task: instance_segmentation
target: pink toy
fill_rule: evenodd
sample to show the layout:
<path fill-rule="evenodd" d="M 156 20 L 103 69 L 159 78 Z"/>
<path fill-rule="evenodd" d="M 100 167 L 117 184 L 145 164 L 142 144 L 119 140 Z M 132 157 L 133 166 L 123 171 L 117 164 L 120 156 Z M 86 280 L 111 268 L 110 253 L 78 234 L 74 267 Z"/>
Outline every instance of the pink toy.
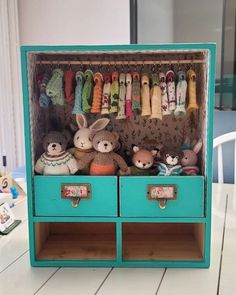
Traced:
<path fill-rule="evenodd" d="M 199 172 L 199 168 L 200 167 L 196 166 L 198 161 L 198 154 L 202 147 L 202 143 L 201 139 L 194 145 L 192 149 L 191 148 L 190 144 L 188 143 L 188 139 L 186 139 L 183 148 L 183 157 L 181 161 L 181 163 L 183 167 L 183 173 L 186 175 L 197 175 Z"/>

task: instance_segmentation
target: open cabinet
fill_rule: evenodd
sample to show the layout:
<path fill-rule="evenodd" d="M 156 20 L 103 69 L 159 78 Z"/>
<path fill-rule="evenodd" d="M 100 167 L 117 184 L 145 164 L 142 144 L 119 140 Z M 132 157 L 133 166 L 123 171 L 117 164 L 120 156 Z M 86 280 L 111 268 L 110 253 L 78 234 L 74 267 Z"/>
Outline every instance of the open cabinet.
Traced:
<path fill-rule="evenodd" d="M 210 262 L 211 194 L 212 164 L 212 140 L 214 93 L 215 44 L 170 44 L 164 45 L 85 46 L 23 46 L 21 50 L 24 103 L 25 133 L 27 172 L 30 244 L 31 262 L 33 266 L 133 266 L 208 267 Z M 131 176 L 92 176 L 81 173 L 73 175 L 38 175 L 35 171 L 35 163 L 43 152 L 42 137 L 58 124 L 64 129 L 70 129 L 72 124 L 76 124 L 74 111 L 74 100 L 66 101 L 61 105 L 52 103 L 47 107 L 42 107 L 39 102 L 38 78 L 42 73 L 51 71 L 56 68 L 65 71 L 69 69 L 84 72 L 88 69 L 93 72 L 110 73 L 115 70 L 119 72 L 130 73 L 136 72 L 145 73 L 150 76 L 154 73 L 166 72 L 171 69 L 175 72 L 193 69 L 195 73 L 197 108 L 181 117 L 177 117 L 173 112 L 160 118 L 134 113 L 127 118 L 119 120 L 116 113 L 101 114 L 87 112 L 86 117 L 90 126 L 97 118 L 106 117 L 111 121 L 106 129 L 119 133 L 119 154 L 125 159 L 133 144 L 149 150 L 168 146 L 168 150 L 180 150 L 186 137 L 191 141 L 201 138 L 202 148 L 198 155 L 198 174 L 190 176 L 158 176 L 155 172 L 148 176 L 135 175 Z M 79 204 L 63 195 L 65 186 L 75 187 L 79 185 L 87 189 L 90 197 L 80 199 Z M 159 188 L 172 191 L 172 198 L 163 200 L 157 199 L 152 195 L 153 189 Z M 73 147 L 73 140 L 70 140 L 68 148 Z"/>

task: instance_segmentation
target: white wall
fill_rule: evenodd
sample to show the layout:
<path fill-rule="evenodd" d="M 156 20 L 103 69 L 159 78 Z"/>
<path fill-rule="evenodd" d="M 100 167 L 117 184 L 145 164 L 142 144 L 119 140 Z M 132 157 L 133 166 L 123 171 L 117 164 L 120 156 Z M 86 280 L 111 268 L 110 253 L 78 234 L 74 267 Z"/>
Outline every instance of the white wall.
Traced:
<path fill-rule="evenodd" d="M 25 45 L 57 45 L 64 44 L 68 45 L 83 44 L 128 44 L 130 40 L 129 7 L 129 1 L 127 0 L 75 0 L 18 0 L 19 12 L 20 42 Z"/>
<path fill-rule="evenodd" d="M 173 14 L 174 0 L 148 0 L 142 1 L 144 0 L 138 0 L 138 43 L 172 43 L 174 37 L 173 32 L 174 34 L 174 18 Z"/>
<path fill-rule="evenodd" d="M 216 42 L 217 46 L 217 77 L 220 77 L 221 52 L 222 32 L 223 0 L 187 0 L 179 0 L 174 2 L 174 42 Z"/>

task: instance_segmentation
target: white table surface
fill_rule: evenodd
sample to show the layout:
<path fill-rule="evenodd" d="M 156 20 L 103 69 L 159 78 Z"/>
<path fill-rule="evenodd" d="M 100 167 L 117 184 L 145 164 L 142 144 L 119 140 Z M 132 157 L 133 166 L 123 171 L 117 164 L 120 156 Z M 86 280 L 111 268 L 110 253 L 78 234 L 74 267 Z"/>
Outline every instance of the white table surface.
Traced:
<path fill-rule="evenodd" d="M 63 268 L 31 268 L 29 262 L 27 214 L 26 201 L 21 202 L 13 209 L 16 217 L 22 219 L 22 224 L 7 236 L 0 236 L 0 294 L 14 295 L 17 294 L 30 294 L 67 295 L 71 294 L 84 295 L 90 295 L 94 294 L 105 295 L 132 295 L 136 294 L 145 295 L 173 295 L 183 294 L 200 295 L 212 295 L 216 294 L 229 295 L 236 295 L 236 185 L 224 184 L 213 184 L 212 232 L 211 265 L 210 269 L 180 269 L 158 268 Z"/>

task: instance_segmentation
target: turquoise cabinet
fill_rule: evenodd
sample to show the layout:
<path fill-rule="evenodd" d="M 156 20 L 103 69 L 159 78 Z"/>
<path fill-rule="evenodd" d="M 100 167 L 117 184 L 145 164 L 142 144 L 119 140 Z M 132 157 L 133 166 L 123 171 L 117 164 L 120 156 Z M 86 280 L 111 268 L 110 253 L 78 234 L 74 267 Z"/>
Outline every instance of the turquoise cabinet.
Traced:
<path fill-rule="evenodd" d="M 125 217 L 204 217 L 204 178 L 201 176 L 193 176 L 185 177 L 187 176 L 151 177 L 144 177 L 135 176 L 131 177 L 120 177 L 120 216 Z M 155 199 L 148 198 L 148 187 L 152 185 L 158 185 L 161 187 L 170 185 L 175 187 L 176 194 L 174 199 L 166 202 L 165 208 L 160 208 L 157 200 Z"/>
<path fill-rule="evenodd" d="M 29 223 L 30 257 L 32 266 L 81 266 L 154 267 L 187 267 L 205 268 L 210 266 L 211 216 L 212 156 L 215 64 L 215 44 L 200 44 L 113 45 L 101 46 L 22 46 L 21 50 L 26 156 Z M 162 144 L 170 150 L 181 150 L 182 143 L 187 137 L 192 141 L 201 139 L 203 144 L 199 156 L 199 176 L 103 176 L 97 177 L 85 175 L 55 176 L 37 175 L 34 170 L 35 163 L 43 152 L 42 145 L 42 136 L 54 127 L 53 123 L 57 122 L 68 130 L 75 121 L 75 116 L 72 112 L 73 102 L 67 100 L 63 106 L 52 104 L 48 107 L 41 107 L 39 103 L 39 94 L 36 83 L 44 73 L 59 66 L 64 72 L 69 69 L 76 71 L 88 69 L 104 73 L 111 72 L 115 69 L 119 72 L 147 72 L 149 76 L 154 72 L 166 72 L 171 68 L 177 73 L 180 68 L 186 71 L 191 68 L 196 74 L 196 101 L 191 102 L 199 107 L 181 118 L 176 118 L 174 114 L 163 116 L 162 120 L 143 116 L 137 114 L 124 120 L 117 120 L 115 114 L 105 114 L 111 120 L 107 128 L 119 132 L 121 145 L 119 152 L 124 155 L 126 150 L 131 150 L 132 144 L 151 150 Z M 102 115 L 91 114 L 85 114 L 90 125 Z"/>
<path fill-rule="evenodd" d="M 34 176 L 35 200 L 35 215 L 38 216 L 114 216 L 118 216 L 117 207 L 117 177 L 101 177 L 79 176 Z M 89 190 L 89 194 L 88 198 L 82 198 L 76 206 L 73 205 L 73 198 L 63 196 L 63 188 L 66 187 L 72 188 L 83 185 L 87 185 Z"/>

